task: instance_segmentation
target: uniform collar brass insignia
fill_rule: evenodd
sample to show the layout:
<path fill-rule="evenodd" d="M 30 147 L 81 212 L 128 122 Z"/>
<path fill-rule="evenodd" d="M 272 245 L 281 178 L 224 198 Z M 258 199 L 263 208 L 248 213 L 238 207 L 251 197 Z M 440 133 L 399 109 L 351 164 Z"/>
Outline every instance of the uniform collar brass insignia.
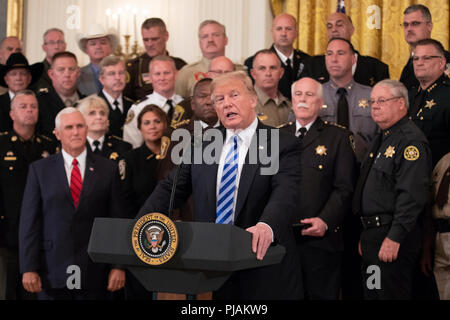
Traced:
<path fill-rule="evenodd" d="M 43 141 L 38 137 L 36 137 L 36 141 L 37 143 L 41 143 Z"/>
<path fill-rule="evenodd" d="M 368 107 L 369 105 L 368 100 L 366 99 L 361 99 L 360 101 L 359 99 L 358 105 L 359 107 L 364 109 Z"/>
<path fill-rule="evenodd" d="M 11 141 L 13 142 L 17 141 L 18 137 L 17 139 L 17 135 L 16 137 L 15 135 L 11 137 Z"/>
<path fill-rule="evenodd" d="M 375 85 L 375 81 L 374 77 L 370 77 L 369 81 L 370 85 L 371 86 Z"/>
<path fill-rule="evenodd" d="M 385 152 L 384 154 L 386 158 L 392 158 L 395 153 L 395 147 L 393 146 L 388 146 L 388 147 Z"/>
<path fill-rule="evenodd" d="M 258 118 L 260 121 L 264 121 L 268 119 L 268 116 L 263 113 L 259 113 L 258 116 Z"/>
<path fill-rule="evenodd" d="M 326 150 L 327 152 L 327 148 L 326 147 L 322 145 L 318 145 L 315 150 L 317 152 L 315 153 L 321 156 L 326 155 L 327 155 Z"/>
<path fill-rule="evenodd" d="M 112 160 L 116 160 L 119 156 L 117 152 L 114 152 L 110 154 L 109 158 Z"/>
<path fill-rule="evenodd" d="M 51 154 L 47 151 L 43 151 L 41 155 L 41 158 L 46 158 Z"/>
<path fill-rule="evenodd" d="M 434 99 L 430 100 L 432 101 L 428 101 L 427 99 L 426 103 L 425 108 L 431 109 L 432 107 L 436 105 L 436 102 L 435 104 Z"/>
<path fill-rule="evenodd" d="M 112 147 L 113 146 L 111 142 L 108 142 L 107 145 L 108 147 Z"/>

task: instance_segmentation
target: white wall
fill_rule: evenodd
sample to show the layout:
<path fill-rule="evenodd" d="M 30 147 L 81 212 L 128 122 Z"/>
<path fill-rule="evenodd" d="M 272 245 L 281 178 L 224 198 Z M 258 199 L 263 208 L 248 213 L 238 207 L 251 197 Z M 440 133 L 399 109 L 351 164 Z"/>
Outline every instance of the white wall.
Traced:
<path fill-rule="evenodd" d="M 186 62 L 191 63 L 200 59 L 201 55 L 198 45 L 197 32 L 199 23 L 206 19 L 214 19 L 222 23 L 226 26 L 229 41 L 226 51 L 226 55 L 235 62 L 241 63 L 249 56 L 258 50 L 271 45 L 270 26 L 272 21 L 269 0 L 121 0 L 25 0 L 24 21 L 24 45 L 26 55 L 31 63 L 41 61 L 44 57 L 41 47 L 43 34 L 48 28 L 57 27 L 63 30 L 66 36 L 67 50 L 74 52 L 78 56 L 80 67 L 88 63 L 88 57 L 79 50 L 76 41 L 76 34 L 85 32 L 91 23 L 107 24 L 106 8 L 110 8 L 114 13 L 121 7 L 124 13 L 128 5 L 130 9 L 129 17 L 133 17 L 131 11 L 134 7 L 138 8 L 137 19 L 139 43 L 142 47 L 142 41 L 140 35 L 140 25 L 147 17 L 160 17 L 166 22 L 170 35 L 167 48 L 171 55 L 183 58 Z M 128 22 L 128 29 L 134 42 L 134 29 L 132 18 Z M 127 29 L 125 16 L 121 18 L 121 29 L 122 35 Z M 112 24 L 116 28 L 117 22 Z"/>

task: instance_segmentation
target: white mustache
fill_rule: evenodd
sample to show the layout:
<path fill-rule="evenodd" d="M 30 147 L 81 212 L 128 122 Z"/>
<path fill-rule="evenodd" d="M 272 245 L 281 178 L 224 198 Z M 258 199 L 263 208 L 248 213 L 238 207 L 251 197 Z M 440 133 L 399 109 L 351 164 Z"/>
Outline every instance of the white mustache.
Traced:
<path fill-rule="evenodd" d="M 299 102 L 296 106 L 298 108 L 303 108 L 301 107 L 308 109 L 310 108 L 307 104 L 303 102 Z"/>

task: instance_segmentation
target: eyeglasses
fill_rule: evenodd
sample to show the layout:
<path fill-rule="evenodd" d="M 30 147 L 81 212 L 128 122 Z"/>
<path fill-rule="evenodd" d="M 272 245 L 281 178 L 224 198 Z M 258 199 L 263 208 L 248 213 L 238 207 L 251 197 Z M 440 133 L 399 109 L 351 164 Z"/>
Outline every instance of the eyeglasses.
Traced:
<path fill-rule="evenodd" d="M 408 22 L 404 22 L 400 24 L 400 26 L 406 29 L 407 28 L 410 26 L 414 28 L 415 28 L 424 23 L 428 23 L 429 22 L 421 21 L 413 21 L 409 23 Z"/>
<path fill-rule="evenodd" d="M 44 43 L 45 45 L 49 45 L 53 46 L 57 44 L 58 45 L 64 45 L 65 43 L 65 41 L 59 40 L 57 41 L 49 41 Z"/>
<path fill-rule="evenodd" d="M 444 58 L 441 56 L 413 56 L 412 60 L 414 61 L 412 62 L 417 62 L 421 60 L 425 61 L 426 62 L 430 61 L 431 59 L 438 58 Z"/>
<path fill-rule="evenodd" d="M 386 102 L 397 99 L 402 98 L 400 97 L 393 97 L 391 98 L 386 99 L 384 98 L 379 98 L 376 100 L 370 99 L 369 102 L 369 106 L 372 107 L 375 103 L 380 106 L 384 106 L 386 103 Z"/>

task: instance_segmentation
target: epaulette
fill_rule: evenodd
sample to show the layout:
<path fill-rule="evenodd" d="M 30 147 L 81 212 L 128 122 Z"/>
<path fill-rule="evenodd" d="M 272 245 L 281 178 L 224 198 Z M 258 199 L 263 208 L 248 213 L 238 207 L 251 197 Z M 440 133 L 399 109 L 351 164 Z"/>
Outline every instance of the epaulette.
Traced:
<path fill-rule="evenodd" d="M 0 132 L 0 136 L 8 135 L 9 132 L 7 131 L 3 132 Z"/>
<path fill-rule="evenodd" d="M 334 122 L 324 121 L 324 124 L 329 125 L 330 125 L 343 129 L 347 130 L 345 129 L 347 129 L 346 127 L 341 125 Z"/>
<path fill-rule="evenodd" d="M 123 139 L 119 137 L 114 135 L 110 135 L 109 137 L 113 138 L 120 141 L 123 141 Z"/>
<path fill-rule="evenodd" d="M 172 125 L 170 126 L 174 129 L 176 129 L 183 125 L 188 124 L 190 123 L 190 119 L 187 119 L 183 120 Z"/>
<path fill-rule="evenodd" d="M 123 99 L 128 101 L 132 103 L 133 104 L 137 103 L 136 102 L 130 98 L 129 98 L 125 96 L 123 96 Z"/>
<path fill-rule="evenodd" d="M 50 142 L 51 142 L 54 140 L 52 139 L 51 138 L 41 134 L 38 136 Z"/>
<path fill-rule="evenodd" d="M 279 129 L 284 128 L 292 125 L 294 123 L 291 121 L 280 125 L 275 128 Z"/>

